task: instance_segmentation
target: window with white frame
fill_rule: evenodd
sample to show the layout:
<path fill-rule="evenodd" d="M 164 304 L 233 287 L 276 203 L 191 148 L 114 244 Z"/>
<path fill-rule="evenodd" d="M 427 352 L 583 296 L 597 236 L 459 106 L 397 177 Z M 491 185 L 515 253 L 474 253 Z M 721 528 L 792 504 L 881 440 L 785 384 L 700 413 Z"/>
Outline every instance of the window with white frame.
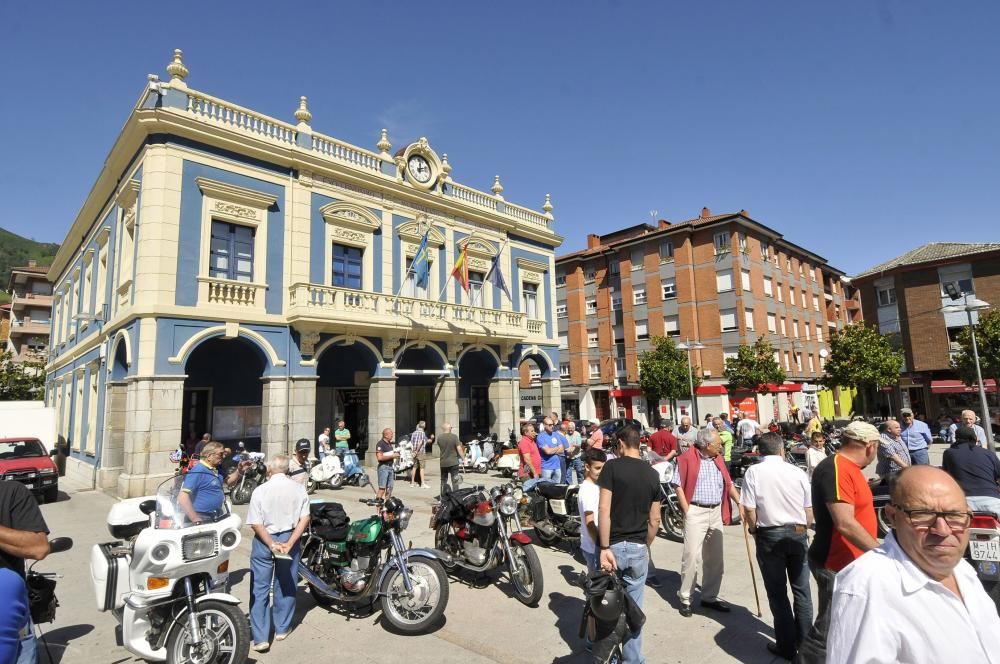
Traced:
<path fill-rule="evenodd" d="M 815 372 L 814 361 L 813 355 L 809 354 L 807 357 L 808 370 L 811 374 Z"/>
<path fill-rule="evenodd" d="M 252 282 L 254 270 L 254 241 L 255 229 L 244 225 L 213 220 L 211 226 L 211 240 L 209 258 L 209 277 L 238 281 Z M 336 286 L 344 286 L 350 288 L 360 288 L 361 273 L 360 266 L 360 249 L 358 253 L 358 266 L 356 275 L 357 285 L 352 285 L 355 274 L 351 274 L 352 283 L 332 284 Z M 336 277 L 336 265 L 333 273 Z"/>
<path fill-rule="evenodd" d="M 776 296 L 779 303 L 784 303 L 783 288 L 783 284 L 779 283 L 778 282 L 776 290 Z"/>
<path fill-rule="evenodd" d="M 811 332 L 810 327 L 811 327 L 808 321 L 804 322 L 804 332 L 805 338 L 807 341 L 811 340 Z"/>
<path fill-rule="evenodd" d="M 642 305 L 647 303 L 645 287 L 633 287 L 633 299 L 635 305 Z"/>
<path fill-rule="evenodd" d="M 772 313 L 767 313 L 767 321 L 768 331 L 772 333 L 777 333 L 777 322 L 776 315 Z"/>
<path fill-rule="evenodd" d="M 741 270 L 741 282 L 742 288 L 744 292 L 748 292 L 751 290 L 750 271 L 745 269 Z"/>
<path fill-rule="evenodd" d="M 786 257 L 785 264 L 785 271 L 791 273 L 792 271 L 792 262 L 790 257 Z"/>
<path fill-rule="evenodd" d="M 417 275 L 412 269 L 413 258 L 409 256 L 406 260 L 406 278 L 402 292 L 404 297 L 424 299 L 428 299 L 428 289 L 430 281 L 429 275 L 423 286 L 416 285 Z"/>
<path fill-rule="evenodd" d="M 763 277 L 763 289 L 765 296 L 769 297 L 773 297 L 773 282 L 771 277 Z"/>
<path fill-rule="evenodd" d="M 675 298 L 677 297 L 676 282 L 675 278 L 662 281 L 662 296 L 664 300 Z"/>
<path fill-rule="evenodd" d="M 876 291 L 878 306 L 889 306 L 896 303 L 896 295 L 894 287 L 885 287 L 881 288 L 877 288 Z"/>
<path fill-rule="evenodd" d="M 560 363 L 560 379 L 568 379 L 570 376 L 570 363 Z"/>
<path fill-rule="evenodd" d="M 620 261 L 617 259 L 611 259 L 608 263 L 608 268 L 609 274 L 614 275 L 618 275 L 620 272 Z"/>
<path fill-rule="evenodd" d="M 787 335 L 786 324 L 786 319 L 783 317 L 779 318 L 780 332 L 782 336 L 786 336 Z"/>
<path fill-rule="evenodd" d="M 748 248 L 748 242 L 746 234 L 740 231 L 738 234 L 739 251 L 742 253 L 746 253 Z"/>
<path fill-rule="evenodd" d="M 615 295 L 617 296 L 612 296 L 611 301 L 611 308 L 614 310 L 621 310 L 622 306 L 622 299 L 620 295 Z"/>
<path fill-rule="evenodd" d="M 659 255 L 661 262 L 666 262 L 674 259 L 674 248 L 672 240 L 662 240 L 659 245 Z"/>
<path fill-rule="evenodd" d="M 596 277 L 596 270 L 589 267 L 585 269 L 584 276 L 584 282 L 591 282 L 595 281 Z"/>
<path fill-rule="evenodd" d="M 822 326 L 821 324 L 817 324 L 815 328 L 816 334 L 816 339 L 819 343 L 823 341 Z"/>
<path fill-rule="evenodd" d="M 818 295 L 813 295 L 812 297 L 813 307 L 816 312 L 820 311 L 820 308 Z"/>
<path fill-rule="evenodd" d="M 780 366 L 781 360 L 779 351 L 775 350 L 773 354 L 773 360 L 776 366 Z"/>
<path fill-rule="evenodd" d="M 797 320 L 793 320 L 793 336 L 797 338 L 798 337 L 800 336 L 799 327 L 799 323 Z"/>
<path fill-rule="evenodd" d="M 723 253 L 729 251 L 731 242 L 731 236 L 729 232 L 720 232 L 714 234 L 714 244 L 716 253 Z"/>
<path fill-rule="evenodd" d="M 529 319 L 533 320 L 537 318 L 537 310 L 536 306 L 537 298 L 537 284 L 531 283 L 522 283 L 522 297 L 523 311 Z"/>
<path fill-rule="evenodd" d="M 483 289 L 485 278 L 485 274 L 481 272 L 469 271 L 468 276 L 469 281 L 468 304 L 481 307 L 483 306 Z"/>
<path fill-rule="evenodd" d="M 679 317 L 676 315 L 664 316 L 664 323 L 665 335 L 669 337 L 676 337 L 680 335 L 679 322 Z"/>
<path fill-rule="evenodd" d="M 746 330 L 750 331 L 754 330 L 754 321 L 753 310 L 749 308 L 745 308 L 744 313 Z"/>
<path fill-rule="evenodd" d="M 620 357 L 615 360 L 616 371 L 617 375 L 622 376 L 627 374 L 626 358 Z"/>
<path fill-rule="evenodd" d="M 557 304 L 556 311 L 558 318 L 564 318 L 568 316 L 567 309 L 567 304 Z"/>
<path fill-rule="evenodd" d="M 566 284 L 566 273 L 556 273 L 555 280 L 556 286 L 562 286 Z"/>
<path fill-rule="evenodd" d="M 592 315 L 597 313 L 597 303 L 596 299 L 587 299 L 585 305 L 585 311 L 587 315 Z"/>
<path fill-rule="evenodd" d="M 560 334 L 558 339 L 559 341 L 559 349 L 564 350 L 568 349 L 568 337 L 564 334 Z"/>
<path fill-rule="evenodd" d="M 722 331 L 733 331 L 738 330 L 737 317 L 737 313 L 735 309 L 720 310 L 720 324 Z"/>
<path fill-rule="evenodd" d="M 637 340 L 645 340 L 649 339 L 648 325 L 647 320 L 636 320 L 635 323 L 635 335 Z"/>
<path fill-rule="evenodd" d="M 595 330 L 588 330 L 588 348 L 598 348 L 598 332 Z"/>
<path fill-rule="evenodd" d="M 804 310 L 808 307 L 807 302 L 807 294 L 805 290 L 801 291 L 801 305 Z"/>
<path fill-rule="evenodd" d="M 633 270 L 642 269 L 643 265 L 645 252 L 643 247 L 633 247 L 631 250 L 631 269 Z"/>
<path fill-rule="evenodd" d="M 805 263 L 800 261 L 799 266 L 799 275 L 802 277 L 806 276 L 805 275 Z"/>
<path fill-rule="evenodd" d="M 797 351 L 795 354 L 796 371 L 800 373 L 802 372 L 802 353 Z"/>
<path fill-rule="evenodd" d="M 600 379 L 600 365 L 599 361 L 589 361 L 589 377 L 592 379 Z"/>
<path fill-rule="evenodd" d="M 732 270 L 723 270 L 718 272 L 717 273 L 716 277 L 717 289 L 717 293 L 733 291 L 733 274 Z"/>
<path fill-rule="evenodd" d="M 784 367 L 786 371 L 791 371 L 790 359 L 790 355 L 789 351 L 784 351 Z"/>
<path fill-rule="evenodd" d="M 771 257 L 770 249 L 770 245 L 765 242 L 760 242 L 760 252 L 761 258 L 765 261 L 769 260 Z"/>
<path fill-rule="evenodd" d="M 738 356 L 738 349 L 729 347 L 731 348 L 723 348 L 723 355 L 724 363 L 730 359 L 736 359 Z"/>

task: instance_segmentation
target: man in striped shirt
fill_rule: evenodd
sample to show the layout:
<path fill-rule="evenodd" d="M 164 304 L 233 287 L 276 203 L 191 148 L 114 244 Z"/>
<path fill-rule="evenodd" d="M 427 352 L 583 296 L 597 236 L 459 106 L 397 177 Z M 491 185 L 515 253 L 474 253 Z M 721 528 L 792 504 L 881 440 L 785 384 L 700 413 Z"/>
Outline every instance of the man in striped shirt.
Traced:
<path fill-rule="evenodd" d="M 897 420 L 889 420 L 886 424 L 885 430 L 881 435 L 877 453 L 878 461 L 876 469 L 876 473 L 883 478 L 889 475 L 897 473 L 911 464 L 909 452 L 906 444 L 900 436 L 901 425 Z"/>

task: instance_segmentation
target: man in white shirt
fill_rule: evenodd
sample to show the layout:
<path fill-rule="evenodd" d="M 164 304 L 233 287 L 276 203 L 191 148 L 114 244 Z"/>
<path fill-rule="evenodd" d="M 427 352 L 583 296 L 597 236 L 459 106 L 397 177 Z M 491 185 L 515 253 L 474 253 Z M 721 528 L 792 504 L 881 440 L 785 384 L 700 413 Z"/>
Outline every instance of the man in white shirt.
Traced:
<path fill-rule="evenodd" d="M 784 460 L 784 441 L 777 433 L 765 433 L 759 438 L 758 447 L 762 457 L 761 463 L 749 467 L 746 472 L 741 497 L 749 532 L 755 535 L 757 559 L 774 622 L 776 644 L 768 643 L 767 648 L 773 654 L 789 660 L 793 659 L 798 646 L 811 627 L 813 617 L 807 560 L 807 527 L 813 523 L 811 488 L 805 472 Z M 793 606 L 788 603 L 787 584 L 792 588 Z"/>
<path fill-rule="evenodd" d="M 268 651 L 273 617 L 274 637 L 276 641 L 284 640 L 291 630 L 296 604 L 297 570 L 300 553 L 299 540 L 310 519 L 309 499 L 304 486 L 288 478 L 289 458 L 284 455 L 276 455 L 268 462 L 269 480 L 255 489 L 251 497 L 246 522 L 254 531 L 251 553 L 251 596 L 250 618 L 253 648 L 257 652 Z M 269 600 L 273 589 L 273 607 Z"/>
<path fill-rule="evenodd" d="M 932 466 L 920 465 L 902 469 L 891 496 L 891 504 L 884 508 L 893 529 L 881 546 L 868 552 L 843 569 L 836 577 L 829 635 L 827 641 L 827 664 L 862 662 L 876 663 L 938 664 L 944 662 L 1000 664 L 1000 621 L 995 604 L 984 590 L 972 566 L 962 558 L 968 544 L 971 513 L 959 485 L 945 472 Z"/>
<path fill-rule="evenodd" d="M 738 433 L 744 447 L 749 446 L 752 442 L 752 438 L 760 431 L 760 426 L 757 421 L 749 417 L 741 419 L 737 428 Z"/>
<path fill-rule="evenodd" d="M 694 445 L 697 439 L 698 429 L 692 425 L 691 418 L 687 416 L 682 416 L 680 420 L 679 426 L 675 429 L 674 434 L 677 439 L 678 445 L 678 454 L 682 454 L 687 451 L 690 447 Z"/>
<path fill-rule="evenodd" d="M 947 442 L 954 444 L 956 441 L 955 434 L 958 428 L 962 426 L 966 426 L 971 428 L 976 432 L 977 444 L 981 447 L 988 448 L 985 429 L 977 424 L 976 425 L 977 417 L 974 411 L 970 410 L 962 410 L 959 422 L 953 423 L 948 427 L 948 433 Z"/>
<path fill-rule="evenodd" d="M 581 483 L 578 495 L 578 507 L 581 523 L 580 547 L 589 572 L 598 570 L 597 552 L 595 543 L 598 538 L 598 518 L 600 489 L 597 483 L 602 469 L 606 461 L 606 454 L 602 449 L 590 448 L 583 453 L 584 479 Z"/>
<path fill-rule="evenodd" d="M 331 431 L 330 427 L 326 427 L 318 438 L 318 454 L 321 460 L 325 457 L 325 455 L 331 451 L 330 444 L 330 435 Z"/>

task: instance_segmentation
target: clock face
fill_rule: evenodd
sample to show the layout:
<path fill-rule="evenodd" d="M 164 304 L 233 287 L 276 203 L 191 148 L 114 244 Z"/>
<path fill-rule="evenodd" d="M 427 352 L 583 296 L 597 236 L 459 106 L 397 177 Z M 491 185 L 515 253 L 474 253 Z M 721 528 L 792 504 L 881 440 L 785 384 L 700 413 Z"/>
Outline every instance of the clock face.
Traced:
<path fill-rule="evenodd" d="M 408 159 L 407 168 L 410 175 L 414 180 L 422 184 L 429 182 L 432 174 L 430 166 L 427 160 L 423 157 L 419 155 L 413 155 Z"/>

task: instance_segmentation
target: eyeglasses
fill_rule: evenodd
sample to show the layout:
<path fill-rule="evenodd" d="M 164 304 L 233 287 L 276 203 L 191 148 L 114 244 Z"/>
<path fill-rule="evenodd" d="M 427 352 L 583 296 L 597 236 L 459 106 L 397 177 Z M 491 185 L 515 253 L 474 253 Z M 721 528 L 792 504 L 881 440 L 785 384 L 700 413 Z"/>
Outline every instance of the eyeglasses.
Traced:
<path fill-rule="evenodd" d="M 905 514 L 913 527 L 919 531 L 926 531 L 935 525 L 938 519 L 943 519 L 948 527 L 954 532 L 961 532 L 967 529 L 971 523 L 972 513 L 967 511 L 935 511 L 918 509 L 910 510 L 897 505 L 892 506 Z"/>

